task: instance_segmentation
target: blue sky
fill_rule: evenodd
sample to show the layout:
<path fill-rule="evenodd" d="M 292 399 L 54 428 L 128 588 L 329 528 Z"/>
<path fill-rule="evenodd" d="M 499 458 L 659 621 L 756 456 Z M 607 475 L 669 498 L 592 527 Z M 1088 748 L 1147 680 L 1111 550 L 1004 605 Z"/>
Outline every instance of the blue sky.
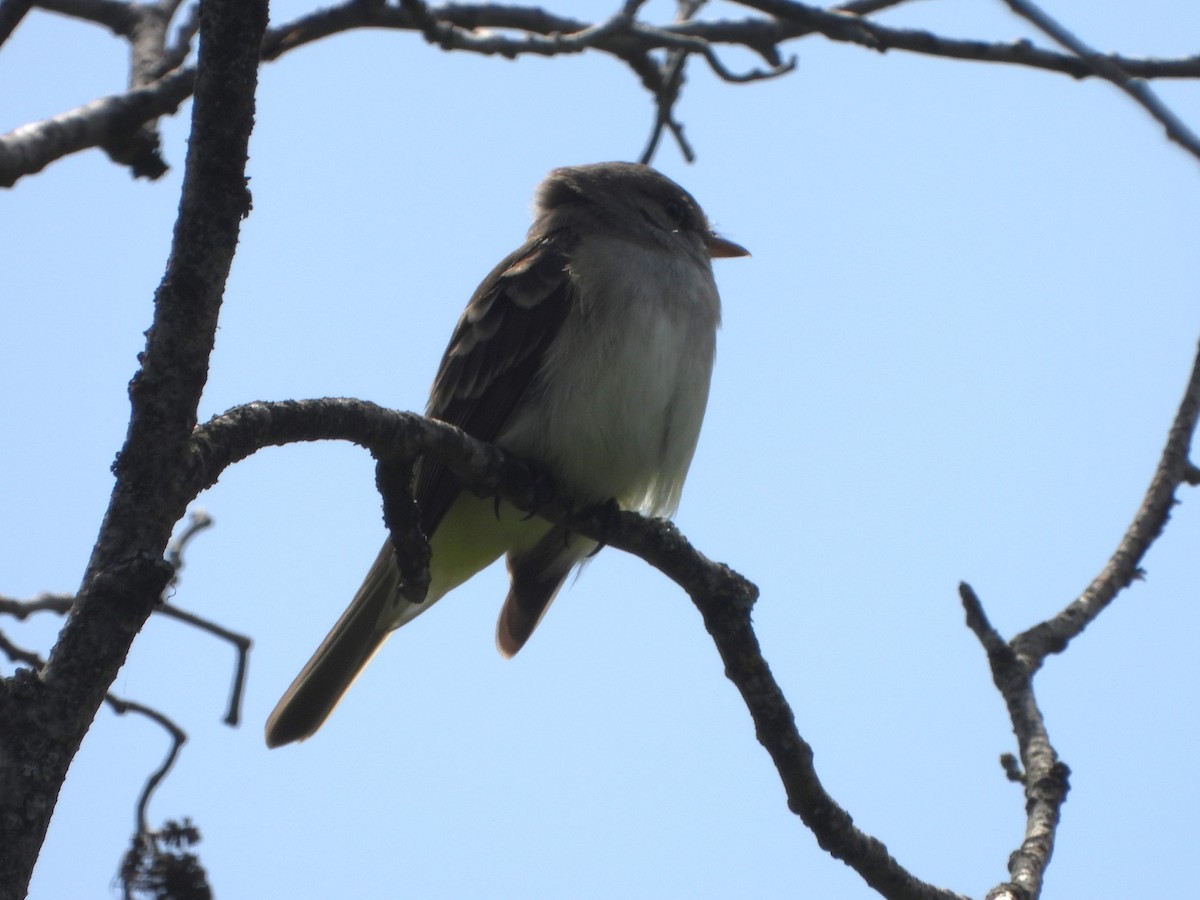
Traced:
<path fill-rule="evenodd" d="M 680 110 L 700 159 L 689 167 L 668 142 L 656 159 L 753 258 L 716 263 L 726 312 L 708 417 L 677 521 L 698 547 L 758 583 L 757 631 L 831 793 L 919 877 L 979 897 L 1000 880 L 1023 829 L 1023 799 L 996 762 L 1014 740 L 980 648 L 963 625 L 955 584 L 970 581 L 1005 635 L 1027 627 L 1067 604 L 1103 566 L 1135 510 L 1153 470 L 1200 337 L 1200 167 L 1113 87 L 1034 71 L 864 51 L 813 39 L 791 45 L 800 67 L 787 79 L 738 87 L 720 83 L 694 61 Z M 327 445 L 268 450 L 232 470 L 200 500 L 218 524 L 194 543 L 174 602 L 255 638 L 242 728 L 220 726 L 233 656 L 225 646 L 169 620 L 151 621 L 112 691 L 169 712 L 191 739 L 150 809 L 153 822 L 190 815 L 204 832 L 200 853 L 218 897 L 874 897 L 851 871 L 824 855 L 794 816 L 694 610 L 678 588 L 639 561 L 608 549 L 561 596 L 527 649 L 507 663 L 492 648 L 504 572 L 489 569 L 393 639 L 317 738 L 269 753 L 260 739 L 264 716 L 353 593 L 384 538 L 369 456 L 355 447 Z M 354 33 L 311 45 L 264 67 L 249 169 L 254 200 L 227 292 L 202 419 L 246 400 L 345 395 L 418 411 L 456 317 L 480 278 L 524 237 L 532 188 L 552 166 L 637 156 L 646 139 L 652 108 L 631 73 L 600 55 L 516 62 L 443 53 L 406 34 Z M 112 487 L 108 468 L 125 432 L 128 384 L 170 243 L 191 105 L 162 124 L 171 173 L 159 183 L 134 182 L 98 152 L 81 153 L 21 182 L 2 199 L 0 418 L 10 425 L 1 443 L 0 592 L 74 591 Z M 1051 739 L 1074 773 L 1046 897 L 1179 896 L 1199 834 L 1197 778 L 1197 497 L 1189 491 L 1146 563 L 1147 574 L 1037 679 Z M 154 724 L 102 710 L 68 778 L 31 891 L 34 900 L 109 895 L 141 783 L 167 748 Z M 123 46 L 100 30 L 32 12 L 0 55 L 0 131 L 120 90 L 126 76 Z M 1140 4 L 1055 3 L 1049 10 L 1100 49 L 1169 57 L 1194 53 L 1200 7 L 1165 1 Z M 917 3 L 882 20 L 1001 41 L 1033 34 L 998 3 Z M 1200 85 L 1155 85 L 1184 120 L 1200 128 Z M 6 629 L 28 645 L 48 648 L 58 624 L 47 618 Z M 276 22 L 306 8 L 277 2 Z"/>

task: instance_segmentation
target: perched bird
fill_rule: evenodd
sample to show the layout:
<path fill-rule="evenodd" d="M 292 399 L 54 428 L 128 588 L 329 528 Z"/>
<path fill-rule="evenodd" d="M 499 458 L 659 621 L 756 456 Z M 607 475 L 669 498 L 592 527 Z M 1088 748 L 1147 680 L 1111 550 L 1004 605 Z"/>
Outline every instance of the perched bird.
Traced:
<path fill-rule="evenodd" d="M 697 443 L 709 391 L 721 308 L 710 259 L 749 255 L 744 248 L 718 236 L 691 195 L 653 168 L 629 162 L 553 169 L 536 190 L 533 222 L 524 244 L 497 265 L 477 289 L 458 322 L 434 382 L 425 414 L 544 466 L 577 504 L 614 500 L 623 508 L 661 517 L 674 513 Z M 406 599 L 390 542 L 386 543 L 351 603 L 275 707 L 266 725 L 266 742 L 271 748 L 312 736 L 391 632 L 418 616 L 448 592 L 506 553 L 511 585 L 499 617 L 496 645 L 507 658 L 523 647 L 572 569 L 597 550 L 597 543 L 504 503 L 465 492 L 442 463 L 427 457 L 417 464 L 414 489 L 424 533 L 431 538 L 430 586 L 422 603 Z"/>

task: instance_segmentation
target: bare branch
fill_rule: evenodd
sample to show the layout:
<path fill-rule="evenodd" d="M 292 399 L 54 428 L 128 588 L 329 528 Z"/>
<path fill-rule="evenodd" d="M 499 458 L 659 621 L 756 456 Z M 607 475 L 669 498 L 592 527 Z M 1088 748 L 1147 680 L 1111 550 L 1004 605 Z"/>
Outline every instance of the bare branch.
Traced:
<path fill-rule="evenodd" d="M 685 160 L 690 163 L 695 160 L 695 153 L 683 132 L 683 125 L 674 117 L 674 106 L 679 97 L 684 80 L 687 53 L 677 49 L 668 52 L 665 63 L 659 67 L 646 53 L 644 65 L 650 69 L 648 74 L 641 65 L 634 65 L 634 70 L 642 77 L 643 83 L 655 98 L 655 122 L 645 147 L 639 157 L 641 163 L 649 164 L 653 159 L 664 128 L 670 130 L 675 139 Z M 676 22 L 691 20 L 704 4 L 705 0 L 678 0 Z"/>
<path fill-rule="evenodd" d="M 0 632 L 0 649 L 12 662 L 24 664 L 39 672 L 44 663 L 43 659 L 33 651 L 23 648 L 9 640 L 6 635 Z"/>
<path fill-rule="evenodd" d="M 140 5 L 119 0 L 37 0 L 37 6 L 48 11 L 104 26 L 117 36 L 131 37 L 140 15 Z"/>
<path fill-rule="evenodd" d="M 1179 487 L 1193 477 L 1195 470 L 1189 460 L 1191 445 L 1200 417 L 1200 350 L 1199 350 L 1155 473 L 1137 513 L 1106 566 L 1079 596 L 1054 617 L 1031 628 L 1014 638 L 1012 644 L 1023 663 L 1032 673 L 1040 667 L 1048 654 L 1061 652 L 1111 603 L 1118 593 L 1139 577 L 1144 556 L 1166 526 Z"/>
<path fill-rule="evenodd" d="M 0 615 L 8 615 L 21 621 L 38 612 L 53 612 L 59 615 L 65 615 L 69 610 L 74 600 L 74 595 L 66 594 L 42 593 L 30 600 L 19 600 L 12 598 L 0 596 Z"/>
<path fill-rule="evenodd" d="M 852 0 L 834 7 L 835 10 L 860 16 L 865 16 L 904 4 L 910 0 Z"/>
<path fill-rule="evenodd" d="M 1182 147 L 1200 160 L 1200 137 L 1193 132 L 1167 107 L 1144 81 L 1133 78 L 1122 66 L 1109 57 L 1100 54 L 1042 10 L 1036 5 L 1025 0 L 1004 0 L 1007 6 L 1015 13 L 1033 24 L 1044 33 L 1086 62 L 1096 74 L 1114 84 L 1141 106 L 1163 126 L 1168 138 Z"/>
<path fill-rule="evenodd" d="M 155 614 L 174 619 L 211 634 L 228 642 L 234 646 L 236 653 L 236 661 L 229 702 L 223 723 L 232 727 L 240 723 L 240 709 L 244 694 L 249 652 L 252 646 L 252 640 L 247 636 L 227 629 L 209 620 L 169 603 L 164 603 L 155 609 Z"/>
<path fill-rule="evenodd" d="M 165 601 L 154 609 L 155 614 L 177 620 L 229 642 L 235 647 L 236 661 L 232 688 L 224 723 L 235 727 L 240 722 L 240 709 L 243 698 L 249 651 L 253 645 L 251 639 Z M 21 621 L 36 613 L 49 611 L 63 616 L 70 611 L 75 595 L 44 593 L 26 601 L 0 596 L 0 615 L 7 615 Z M 174 573 L 167 588 L 177 584 L 179 573 L 184 568 L 184 551 L 194 536 L 214 524 L 212 519 L 204 510 L 195 510 L 189 518 L 189 523 L 168 548 L 167 559 Z M 27 657 L 19 660 L 33 665 Z M 40 669 L 40 659 L 36 665 Z"/>
<path fill-rule="evenodd" d="M 1069 768 L 1059 760 L 1050 740 L 1033 691 L 1032 680 L 1034 673 L 1004 640 L 989 622 L 978 597 L 969 585 L 961 583 L 959 590 L 968 625 L 986 651 L 993 679 L 1005 702 L 1017 741 L 1024 774 L 1017 777 L 1015 762 L 1005 766 L 1009 779 L 1018 780 L 1024 785 L 1026 801 L 1026 828 L 1022 845 L 1008 858 L 1011 881 L 994 887 L 987 895 L 988 900 L 1035 900 L 1040 896 L 1043 878 L 1052 855 L 1062 807 L 1069 790 Z"/>
<path fill-rule="evenodd" d="M 27 13 L 32 8 L 33 0 L 0 0 L 0 47 L 8 39 Z"/>
<path fill-rule="evenodd" d="M 1191 442 L 1200 418 L 1200 349 L 1162 455 L 1143 502 L 1110 561 L 1082 595 L 1053 618 L 1035 626 L 1007 641 L 992 627 L 975 592 L 965 582 L 958 587 L 968 625 L 986 651 L 994 681 L 1007 706 L 1018 745 L 1023 773 L 1011 757 L 1001 759 L 1009 779 L 1023 783 L 1026 797 L 1026 837 L 1008 861 L 1011 881 L 997 886 L 987 896 L 989 900 L 1035 900 L 1040 896 L 1044 874 L 1051 858 L 1063 804 L 1069 789 L 1069 769 L 1059 759 L 1050 741 L 1033 689 L 1033 679 L 1049 653 L 1062 652 L 1139 573 L 1142 557 L 1164 529 L 1178 489 L 1196 470 L 1189 460 Z"/>
<path fill-rule="evenodd" d="M 715 43 L 738 43 L 751 48 L 767 43 L 775 44 L 816 33 L 838 42 L 852 43 L 880 52 L 895 50 L 946 58 L 1025 66 L 1068 75 L 1081 79 L 1097 75 L 1094 69 L 1078 56 L 1037 48 L 1030 41 L 992 42 L 946 38 L 926 30 L 888 27 L 853 14 L 853 3 L 834 11 L 786 0 L 732 0 L 740 5 L 763 12 L 772 18 L 711 24 L 718 27 L 704 29 L 705 38 Z M 1131 75 L 1144 78 L 1200 78 L 1200 55 L 1171 60 L 1132 58 L 1112 54 L 1103 56 Z M 697 25 L 676 30 L 694 33 Z"/>
<path fill-rule="evenodd" d="M 132 712 L 150 719 L 160 725 L 171 736 L 172 744 L 163 763 L 148 776 L 135 807 L 135 829 L 138 834 L 150 833 L 147 823 L 146 812 L 152 795 L 174 764 L 183 745 L 187 739 L 186 733 L 170 718 L 157 710 L 140 703 L 121 698 L 109 692 L 104 694 L 103 700 L 119 715 Z M 43 671 L 47 661 L 38 654 L 15 645 L 0 632 L 0 649 L 13 660 L 27 665 L 37 672 Z"/>
<path fill-rule="evenodd" d="M 950 58 L 1027 66 L 1083 78 L 1095 76 L 1097 59 L 1113 65 L 1126 75 L 1126 88 L 1147 96 L 1130 78 L 1200 78 L 1200 56 L 1161 60 L 1092 55 L 1088 60 L 1035 47 L 1028 41 L 1004 43 L 949 39 L 918 29 L 889 28 L 863 16 L 899 4 L 895 2 L 851 2 L 831 10 L 783 0 L 734 0 L 765 15 L 736 20 L 682 21 L 661 28 L 635 21 L 642 3 L 626 3 L 616 15 L 598 25 L 553 14 L 537 8 L 490 4 L 429 6 L 414 0 L 395 5 L 347 0 L 341 4 L 306 15 L 266 33 L 260 50 L 265 61 L 332 34 L 365 27 L 418 31 L 439 48 L 514 58 L 523 55 L 553 56 L 594 51 L 606 53 L 629 65 L 655 97 L 660 110 L 653 136 L 642 156 L 652 152 L 663 129 L 672 131 L 688 159 L 692 155 L 674 115 L 661 116 L 662 101 L 670 99 L 670 73 L 649 57 L 654 50 L 700 54 L 719 78 L 734 84 L 782 76 L 793 70 L 796 59 L 784 59 L 779 50 L 782 43 L 815 34 L 882 52 L 896 50 Z M 45 7 L 95 21 L 138 43 L 130 94 L 103 98 L 72 111 L 0 136 L 0 186 L 9 186 L 61 156 L 101 145 L 117 161 L 132 166 L 135 177 L 156 177 L 166 171 L 153 131 L 141 126 L 175 110 L 190 92 L 193 71 L 177 68 L 186 58 L 194 28 L 185 20 L 173 45 L 165 45 L 165 31 L 180 0 L 164 0 L 159 4 L 129 4 L 108 0 L 46 0 Z M 768 66 L 737 73 L 727 67 L 716 52 L 719 45 L 740 45 L 758 54 Z M 1184 140 L 1189 132 L 1159 103 L 1154 113 Z"/>
<path fill-rule="evenodd" d="M 790 809 L 801 817 L 827 851 L 853 867 L 869 884 L 887 896 L 917 900 L 950 900 L 959 896 L 918 880 L 891 857 L 883 843 L 854 827 L 851 817 L 827 794 L 813 767 L 813 751 L 798 733 L 791 710 L 762 655 L 749 618 L 758 590 L 738 574 L 698 553 L 669 521 L 653 520 L 604 504 L 579 511 L 570 507 L 545 477 L 531 466 L 440 422 L 346 398 L 246 404 L 216 417 L 194 430 L 190 490 L 198 492 L 215 481 L 226 468 L 262 448 L 301 441 L 339 439 L 365 446 L 379 459 L 410 459 L 427 452 L 442 460 L 466 488 L 480 495 L 498 495 L 517 506 L 605 544 L 632 553 L 661 571 L 683 588 L 700 611 L 724 662 L 726 674 L 740 691 L 755 722 L 757 737 L 772 757 L 785 788 Z"/>
<path fill-rule="evenodd" d="M 154 300 L 154 318 L 130 388 L 131 413 L 125 442 L 114 465 L 115 485 L 76 600 L 39 679 L 19 676 L 2 685 L 7 727 L 0 734 L 0 754 L 8 768 L 29 773 L 0 795 L 0 894 L 19 897 L 26 889 L 66 771 L 140 629 L 155 608 L 173 572 L 163 559 L 175 523 L 183 516 L 191 499 L 178 474 L 186 464 L 200 397 L 206 381 L 220 306 L 242 220 L 250 211 L 245 170 L 262 38 L 268 17 L 264 0 L 206 0 L 201 9 L 201 43 L 186 169 L 170 258 Z"/>
<path fill-rule="evenodd" d="M 171 584 L 177 583 L 179 574 L 184 567 L 184 554 L 189 544 L 199 533 L 213 526 L 214 521 L 207 511 L 201 508 L 196 508 L 190 513 L 187 525 L 170 544 L 167 549 L 166 558 L 174 573 Z"/>
<path fill-rule="evenodd" d="M 162 69 L 164 73 L 181 67 L 190 53 L 192 43 L 199 31 L 199 4 L 194 4 L 189 7 L 177 28 L 174 40 L 164 48 Z"/>
<path fill-rule="evenodd" d="M 177 110 L 180 104 L 192 94 L 196 71 L 190 67 L 171 73 L 149 86 L 102 98 L 47 120 L 20 127 L 0 137 L 0 186 L 10 187 L 21 177 L 41 171 L 48 164 L 66 155 L 94 147 L 118 145 L 147 121 Z"/>
<path fill-rule="evenodd" d="M 133 701 L 125 700 L 109 693 L 105 697 L 105 701 L 119 716 L 132 712 L 150 719 L 160 725 L 171 737 L 172 743 L 167 755 L 162 764 L 148 777 L 138 800 L 135 817 L 136 831 L 141 835 L 149 832 L 146 813 L 149 802 L 154 792 L 173 766 L 183 745 L 187 739 L 186 733 L 168 717 L 154 709 Z"/>

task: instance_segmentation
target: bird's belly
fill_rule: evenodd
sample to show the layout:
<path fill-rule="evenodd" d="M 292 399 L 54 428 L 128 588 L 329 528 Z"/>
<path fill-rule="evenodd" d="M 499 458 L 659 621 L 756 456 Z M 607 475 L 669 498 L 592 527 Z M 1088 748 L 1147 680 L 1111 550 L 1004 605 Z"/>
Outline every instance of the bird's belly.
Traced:
<path fill-rule="evenodd" d="M 624 507 L 665 515 L 674 511 L 694 451 L 707 398 L 714 343 L 712 326 L 705 329 L 685 316 L 664 314 L 661 309 L 649 308 L 642 314 L 627 317 L 624 329 L 599 328 L 595 334 L 563 335 L 566 354 L 548 358 L 537 384 L 498 441 L 509 450 L 547 464 L 573 495 L 586 502 L 614 498 Z M 598 334 L 608 335 L 608 340 L 596 340 Z"/>

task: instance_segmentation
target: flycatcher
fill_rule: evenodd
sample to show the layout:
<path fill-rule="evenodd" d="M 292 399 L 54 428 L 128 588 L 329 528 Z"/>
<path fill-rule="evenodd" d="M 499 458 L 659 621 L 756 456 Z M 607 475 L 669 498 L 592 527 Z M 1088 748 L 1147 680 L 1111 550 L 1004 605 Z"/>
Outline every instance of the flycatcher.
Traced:
<path fill-rule="evenodd" d="M 522 246 L 498 264 L 477 289 L 456 326 L 433 385 L 425 414 L 546 467 L 576 504 L 615 500 L 621 507 L 658 517 L 674 513 L 697 443 L 709 391 L 721 306 L 711 267 L 711 258 L 748 256 L 746 249 L 717 235 L 691 194 L 646 165 L 606 163 L 552 170 L 536 190 L 533 223 Z M 414 490 L 423 531 L 431 540 L 430 586 L 421 603 L 405 598 L 390 541 L 386 543 L 351 603 L 275 707 L 266 724 L 266 742 L 271 748 L 312 736 L 389 635 L 504 554 L 511 584 L 499 617 L 496 642 L 501 653 L 510 658 L 525 644 L 572 569 L 597 550 L 597 543 L 504 503 L 467 493 L 439 460 L 424 457 L 416 467 Z"/>

